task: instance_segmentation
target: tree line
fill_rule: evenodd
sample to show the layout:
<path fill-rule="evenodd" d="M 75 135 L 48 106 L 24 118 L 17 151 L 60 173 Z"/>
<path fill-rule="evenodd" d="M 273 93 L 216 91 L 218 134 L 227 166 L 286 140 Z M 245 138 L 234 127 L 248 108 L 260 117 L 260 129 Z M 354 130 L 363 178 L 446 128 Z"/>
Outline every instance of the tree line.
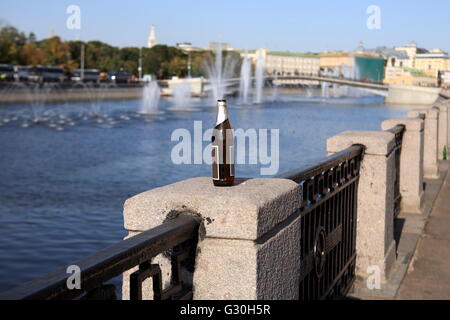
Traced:
<path fill-rule="evenodd" d="M 105 72 L 112 71 L 126 71 L 138 76 L 140 48 L 136 47 L 127 47 L 119 48 L 100 41 L 65 41 L 56 36 L 38 41 L 34 33 L 27 34 L 10 25 L 0 27 L 0 63 L 20 65 L 43 65 L 63 67 L 67 73 L 80 68 L 82 47 L 84 43 L 85 60 L 84 69 L 98 69 Z M 191 76 L 206 76 L 203 62 L 214 54 L 209 51 L 194 51 L 187 53 L 175 47 L 164 45 L 157 45 L 151 48 L 142 48 L 142 74 L 153 74 L 159 79 L 166 79 L 173 76 L 184 77 L 188 76 L 188 61 L 191 61 Z M 228 52 L 224 55 L 235 55 L 239 62 L 239 54 L 235 52 Z"/>

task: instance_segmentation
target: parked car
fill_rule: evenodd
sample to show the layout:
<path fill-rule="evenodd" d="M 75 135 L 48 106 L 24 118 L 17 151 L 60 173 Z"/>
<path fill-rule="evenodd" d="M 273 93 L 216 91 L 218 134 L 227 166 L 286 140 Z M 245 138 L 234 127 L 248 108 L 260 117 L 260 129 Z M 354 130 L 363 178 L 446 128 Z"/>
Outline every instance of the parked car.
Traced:
<path fill-rule="evenodd" d="M 121 83 L 129 83 L 130 81 L 132 73 L 120 71 L 118 72 L 108 72 L 107 80 L 108 82 Z"/>
<path fill-rule="evenodd" d="M 39 66 L 35 66 L 30 68 L 29 73 L 29 80 L 35 82 L 39 83 L 48 82 L 58 82 L 62 83 L 64 81 L 65 77 L 64 73 L 64 69 L 60 67 Z"/>
<path fill-rule="evenodd" d="M 14 81 L 15 79 L 14 73 L 15 74 L 14 70 L 14 66 L 9 64 L 0 64 L 0 81 Z"/>
<path fill-rule="evenodd" d="M 77 69 L 72 73 L 71 78 L 71 80 L 75 82 L 91 82 L 96 83 L 100 82 L 100 71 L 96 69 L 88 69 L 80 70 L 82 69 Z"/>

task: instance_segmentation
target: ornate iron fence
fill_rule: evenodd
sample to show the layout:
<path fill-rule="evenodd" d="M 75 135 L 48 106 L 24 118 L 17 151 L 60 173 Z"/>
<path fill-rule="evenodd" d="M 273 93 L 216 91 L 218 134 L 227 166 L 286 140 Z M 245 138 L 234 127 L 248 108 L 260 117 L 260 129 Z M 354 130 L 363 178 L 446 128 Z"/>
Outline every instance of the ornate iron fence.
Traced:
<path fill-rule="evenodd" d="M 403 139 L 403 135 L 405 131 L 405 125 L 398 125 L 386 131 L 393 133 L 395 136 L 395 145 L 394 149 L 395 155 L 395 170 L 394 193 L 394 218 L 398 217 L 401 207 L 401 201 L 402 195 L 401 197 L 400 182 L 400 175 L 401 155 L 402 143 Z"/>
<path fill-rule="evenodd" d="M 142 299 L 142 282 L 148 278 L 152 278 L 154 299 L 192 299 L 192 289 L 190 284 L 182 281 L 180 273 L 182 264 L 193 265 L 193 261 L 188 261 L 195 258 L 195 251 L 199 222 L 191 216 L 181 216 L 157 227 L 120 242 L 75 263 L 80 269 L 80 289 L 68 289 L 67 282 L 69 275 L 66 269 L 62 269 L 1 294 L 0 300 L 11 300 L 34 299 L 40 300 L 61 299 L 115 299 L 115 285 L 105 283 L 133 267 L 139 266 L 138 270 L 130 275 L 130 299 Z M 161 271 L 158 264 L 152 264 L 151 259 L 161 253 L 168 253 L 171 257 L 172 273 L 171 286 L 163 291 L 161 281 Z"/>
<path fill-rule="evenodd" d="M 285 173 L 277 177 L 290 179 L 300 184 L 302 188 L 301 227 L 301 254 L 300 291 L 299 297 L 303 300 L 330 299 L 336 298 L 346 295 L 350 289 L 355 278 L 356 241 L 357 198 L 360 166 L 364 151 L 364 146 L 356 145 L 303 168 Z"/>

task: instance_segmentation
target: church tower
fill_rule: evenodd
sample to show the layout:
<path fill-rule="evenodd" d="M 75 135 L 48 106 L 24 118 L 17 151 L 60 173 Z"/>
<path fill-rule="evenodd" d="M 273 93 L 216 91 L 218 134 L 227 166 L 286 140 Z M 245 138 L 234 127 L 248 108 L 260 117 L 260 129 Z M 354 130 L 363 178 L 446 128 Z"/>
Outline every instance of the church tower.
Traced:
<path fill-rule="evenodd" d="M 148 48 L 150 48 L 156 45 L 157 44 L 156 35 L 155 26 L 153 25 L 152 24 L 148 40 Z"/>

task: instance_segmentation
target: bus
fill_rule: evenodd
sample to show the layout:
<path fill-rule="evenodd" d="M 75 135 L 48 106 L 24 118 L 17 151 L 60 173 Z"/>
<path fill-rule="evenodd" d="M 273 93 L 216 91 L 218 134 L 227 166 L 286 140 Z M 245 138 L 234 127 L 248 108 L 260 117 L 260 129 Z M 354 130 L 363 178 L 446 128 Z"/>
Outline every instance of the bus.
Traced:
<path fill-rule="evenodd" d="M 131 76 L 132 74 L 128 72 L 118 71 L 120 72 L 108 72 L 107 80 L 108 82 L 121 83 L 129 83 L 131 79 Z"/>
<path fill-rule="evenodd" d="M 14 67 L 15 73 L 15 80 L 21 82 L 25 82 L 29 81 L 30 69 L 32 68 L 28 66 L 16 66 Z"/>
<path fill-rule="evenodd" d="M 0 64 L 0 81 L 14 81 L 15 79 L 14 73 L 15 74 L 14 70 L 14 66 L 9 64 Z"/>
<path fill-rule="evenodd" d="M 81 69 L 76 69 L 72 74 L 71 76 L 71 80 L 75 82 L 89 82 L 98 83 L 100 80 L 100 71 L 96 69 L 84 69 L 83 73 Z"/>
<path fill-rule="evenodd" d="M 29 80 L 35 82 L 39 83 L 48 82 L 57 82 L 61 83 L 64 81 L 65 77 L 64 73 L 64 69 L 60 67 L 39 66 L 35 66 L 30 68 L 29 73 Z"/>

